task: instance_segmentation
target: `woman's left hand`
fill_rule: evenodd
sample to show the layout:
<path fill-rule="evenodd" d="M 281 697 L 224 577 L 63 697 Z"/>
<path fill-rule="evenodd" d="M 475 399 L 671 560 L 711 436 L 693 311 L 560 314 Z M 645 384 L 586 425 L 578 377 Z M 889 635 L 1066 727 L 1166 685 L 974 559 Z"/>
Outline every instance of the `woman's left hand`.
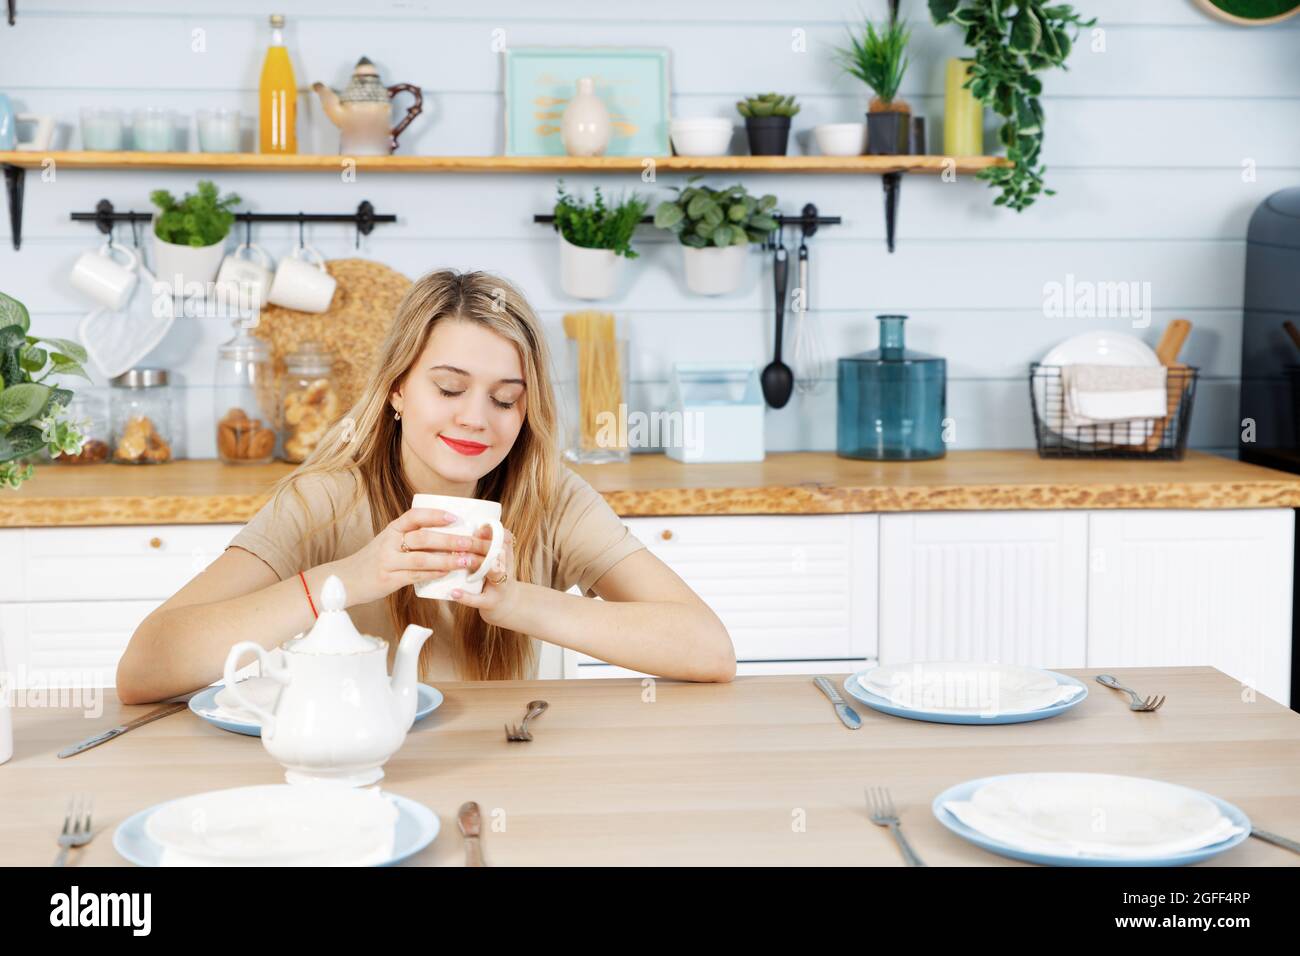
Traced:
<path fill-rule="evenodd" d="M 468 593 L 459 588 L 451 590 L 451 597 L 458 602 L 478 609 L 483 620 L 490 624 L 497 624 L 506 619 L 518 591 L 518 582 L 515 578 L 515 539 L 512 533 L 506 529 L 505 541 L 500 554 L 483 580 L 483 588 L 480 594 Z M 492 533 L 490 525 L 483 525 L 474 534 L 475 538 L 490 541 Z"/>

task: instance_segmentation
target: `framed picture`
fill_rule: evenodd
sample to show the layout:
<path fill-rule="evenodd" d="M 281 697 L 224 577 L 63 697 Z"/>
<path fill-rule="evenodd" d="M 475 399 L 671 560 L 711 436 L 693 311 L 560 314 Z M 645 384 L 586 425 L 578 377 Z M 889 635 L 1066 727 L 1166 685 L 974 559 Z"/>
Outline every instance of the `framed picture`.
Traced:
<path fill-rule="evenodd" d="M 1196 0 L 1197 5 L 1212 16 L 1225 21 L 1240 25 L 1252 26 L 1267 25 L 1285 20 L 1300 12 L 1300 0 Z"/>
<path fill-rule="evenodd" d="M 663 156 L 670 155 L 668 50 L 653 48 L 597 47 L 587 48 L 525 47 L 508 49 L 504 58 L 505 124 L 505 156 L 566 156 L 561 134 L 561 119 L 581 77 L 593 77 L 596 94 L 604 101 L 610 113 L 611 133 L 605 156 Z"/>

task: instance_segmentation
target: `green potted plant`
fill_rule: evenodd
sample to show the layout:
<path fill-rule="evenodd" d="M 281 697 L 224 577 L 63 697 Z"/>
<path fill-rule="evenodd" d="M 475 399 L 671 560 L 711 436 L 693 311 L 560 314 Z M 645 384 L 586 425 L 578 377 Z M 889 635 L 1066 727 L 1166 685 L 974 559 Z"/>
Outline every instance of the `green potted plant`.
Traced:
<path fill-rule="evenodd" d="M 935 24 L 953 23 L 965 28 L 965 42 L 974 52 L 965 86 L 1004 121 L 998 133 L 1011 165 L 986 168 L 975 174 L 1002 192 L 993 202 L 1020 211 L 1032 204 L 1039 194 L 1052 195 L 1054 191 L 1044 188 L 1044 168 L 1040 159 L 1043 136 L 1044 116 L 1039 97 L 1043 86 L 1035 73 L 1054 67 L 1064 68 L 1079 28 L 1094 25 L 1095 19 L 1084 20 L 1069 4 L 1034 0 L 944 0 L 929 0 L 929 9 Z"/>
<path fill-rule="evenodd" d="M 74 392 L 45 382 L 50 375 L 76 375 L 90 380 L 82 366 L 87 357 L 84 348 L 74 341 L 29 335 L 30 317 L 25 305 L 10 296 L 0 293 L 0 488 L 17 488 L 34 475 L 34 466 L 30 460 L 46 450 L 51 454 L 79 455 L 83 441 L 82 424 L 63 417 Z"/>
<path fill-rule="evenodd" d="M 168 190 L 154 190 L 149 199 L 159 210 L 154 216 L 153 225 L 156 279 L 171 286 L 174 295 L 186 295 L 190 292 L 204 290 L 215 278 L 224 254 L 224 242 L 236 218 L 232 209 L 241 199 L 233 193 L 220 198 L 217 187 L 210 181 L 199 181 L 197 193 L 187 193 L 179 203 Z"/>
<path fill-rule="evenodd" d="M 566 193 L 561 179 L 557 184 L 557 198 L 554 209 L 554 226 L 560 241 L 561 285 L 566 295 L 582 299 L 604 299 L 615 295 L 623 262 L 639 256 L 631 247 L 631 236 L 647 210 L 647 202 L 634 193 L 607 207 L 599 187 L 594 188 L 594 201 L 590 203 Z"/>
<path fill-rule="evenodd" d="M 676 233 L 683 252 L 687 287 L 697 294 L 716 295 L 734 292 L 740 285 L 743 277 L 746 251 L 749 243 L 763 241 L 778 225 L 772 213 L 778 201 L 774 195 L 752 196 L 740 183 L 720 190 L 694 184 L 700 176 L 688 178 L 686 188 L 673 187 L 678 197 L 659 203 L 654 216 L 655 226 Z"/>
<path fill-rule="evenodd" d="M 906 52 L 911 30 L 892 16 L 887 28 L 879 31 L 871 21 L 865 21 L 860 33 L 849 32 L 849 48 L 836 48 L 835 55 L 844 70 L 865 83 L 875 94 L 869 103 L 867 113 L 867 153 L 877 155 L 901 155 L 910 153 L 910 105 L 897 96 L 909 62 Z"/>
<path fill-rule="evenodd" d="M 751 155 L 786 155 L 792 117 L 801 110 L 793 95 L 783 96 L 775 92 L 750 97 L 736 103 L 737 109 L 745 120 Z"/>

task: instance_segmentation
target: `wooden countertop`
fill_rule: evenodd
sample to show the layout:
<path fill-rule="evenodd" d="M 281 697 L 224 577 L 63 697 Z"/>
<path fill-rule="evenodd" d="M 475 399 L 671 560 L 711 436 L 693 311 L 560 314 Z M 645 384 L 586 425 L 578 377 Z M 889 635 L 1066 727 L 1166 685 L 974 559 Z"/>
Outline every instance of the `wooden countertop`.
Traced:
<path fill-rule="evenodd" d="M 1266 697 L 1245 703 L 1239 683 L 1210 667 L 1115 670 L 1129 686 L 1168 697 L 1161 711 L 1140 715 L 1127 710 L 1126 697 L 1095 684 L 1093 670 L 1066 671 L 1088 682 L 1090 696 L 1072 711 L 1040 722 L 986 727 L 935 724 L 893 718 L 855 704 L 864 721 L 858 732 L 844 729 L 809 676 L 746 677 L 721 685 L 657 682 L 649 702 L 639 679 L 445 683 L 443 706 L 413 728 L 404 746 L 387 764 L 383 788 L 426 804 L 442 820 L 439 837 L 406 865 L 463 865 L 463 847 L 454 816 L 462 801 L 477 800 L 486 818 L 503 811 L 510 822 L 502 833 L 484 828 L 483 849 L 488 865 L 903 865 L 889 834 L 866 819 L 863 792 L 867 785 L 889 786 L 910 844 L 928 865 L 1022 865 L 967 844 L 938 824 L 929 807 L 934 796 L 956 782 L 994 774 L 1035 771 L 1098 771 L 1147 777 L 1200 789 L 1237 805 L 1261 829 L 1300 838 L 1300 716 Z M 107 689 L 100 715 L 88 719 L 79 708 L 14 707 L 15 755 L 0 771 L 0 865 L 46 866 L 52 861 L 67 799 L 74 791 L 93 794 L 97 835 L 69 858 L 69 866 L 125 865 L 112 846 L 113 831 L 127 816 L 163 801 L 214 789 L 283 782 L 283 772 L 257 739 L 221 731 L 183 710 L 67 760 L 58 760 L 55 751 L 153 707 L 122 707 Z M 1202 865 L 1298 866 L 1300 856 L 1258 840 L 1250 839 Z M 507 744 L 501 726 L 537 697 L 551 703 L 528 744 Z M 794 827 L 798 810 L 806 814 L 806 828 Z"/>
<path fill-rule="evenodd" d="M 1300 507 L 1300 476 L 1203 453 L 1189 452 L 1184 461 L 1044 460 L 1030 450 L 953 452 L 941 460 L 912 463 L 857 462 L 823 452 L 770 454 L 764 462 L 728 464 L 681 464 L 662 455 L 634 455 L 630 463 L 577 467 L 621 516 L 753 514 L 818 514 L 966 510 L 1161 508 L 1215 509 Z M 86 466 L 39 465 L 35 476 L 17 491 L 0 491 L 0 527 L 245 522 L 260 508 L 273 482 L 293 468 L 285 463 L 236 467 L 213 460 L 189 460 L 154 466 L 101 464 Z"/>

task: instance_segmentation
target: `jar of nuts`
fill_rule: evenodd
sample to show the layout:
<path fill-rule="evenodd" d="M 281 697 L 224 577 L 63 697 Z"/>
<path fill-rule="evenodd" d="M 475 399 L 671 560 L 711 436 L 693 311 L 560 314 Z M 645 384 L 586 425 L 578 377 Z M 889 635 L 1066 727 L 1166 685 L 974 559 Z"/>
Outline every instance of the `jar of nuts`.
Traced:
<path fill-rule="evenodd" d="M 132 464 L 159 464 L 172 460 L 172 443 L 170 435 L 172 423 L 172 404 L 167 370 L 153 367 L 137 367 L 111 379 L 111 430 L 114 462 Z"/>
<path fill-rule="evenodd" d="M 292 463 L 301 463 L 312 452 L 328 430 L 342 414 L 341 398 L 333 378 L 333 354 L 317 342 L 307 342 L 285 357 L 286 367 L 281 396 L 281 420 L 283 427 L 283 459 Z"/>
<path fill-rule="evenodd" d="M 98 389 L 78 389 L 68 404 L 66 414 L 67 418 L 79 422 L 84 439 L 80 453 L 75 455 L 57 454 L 51 457 L 52 462 L 63 464 L 81 464 L 100 463 L 108 460 L 111 440 L 108 396 Z"/>
<path fill-rule="evenodd" d="M 273 423 L 277 407 L 272 374 L 272 355 L 269 343 L 251 334 L 241 317 L 234 322 L 235 336 L 219 346 L 214 377 L 214 411 L 218 456 L 223 462 L 236 464 L 265 463 L 274 458 L 276 435 Z"/>

